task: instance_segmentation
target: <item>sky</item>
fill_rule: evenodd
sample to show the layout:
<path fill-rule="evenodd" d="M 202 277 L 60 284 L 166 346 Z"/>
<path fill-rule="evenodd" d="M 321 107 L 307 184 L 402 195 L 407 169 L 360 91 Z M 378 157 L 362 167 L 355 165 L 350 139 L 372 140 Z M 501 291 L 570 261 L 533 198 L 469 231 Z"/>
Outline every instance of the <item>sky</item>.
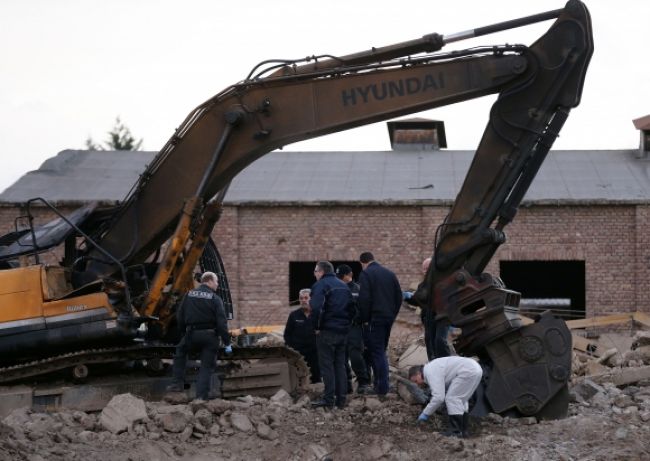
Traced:
<path fill-rule="evenodd" d="M 243 1 L 193 0 L 1 0 L 0 5 L 0 89 L 0 192 L 62 150 L 84 148 L 87 137 L 101 143 L 118 116 L 137 138 L 143 138 L 143 150 L 159 151 L 192 109 L 230 85 L 243 79 L 255 64 L 270 58 L 292 59 L 321 54 L 343 55 L 418 38 L 429 33 L 449 34 L 564 7 L 563 1 L 545 0 L 438 0 L 398 2 L 370 0 L 330 0 L 326 1 L 252 0 Z M 631 120 L 650 114 L 650 64 L 647 58 L 650 0 L 585 0 L 592 16 L 595 50 L 586 79 L 581 105 L 573 110 L 553 149 L 629 149 L 638 147 L 639 134 Z M 476 149 L 487 121 L 490 107 L 497 96 L 486 97 L 412 115 L 445 121 L 448 149 Z M 387 128 L 383 122 L 286 146 L 285 151 L 340 150 L 390 150 Z M 451 44 L 442 51 L 505 43 L 530 45 L 552 25 L 548 22 Z"/>

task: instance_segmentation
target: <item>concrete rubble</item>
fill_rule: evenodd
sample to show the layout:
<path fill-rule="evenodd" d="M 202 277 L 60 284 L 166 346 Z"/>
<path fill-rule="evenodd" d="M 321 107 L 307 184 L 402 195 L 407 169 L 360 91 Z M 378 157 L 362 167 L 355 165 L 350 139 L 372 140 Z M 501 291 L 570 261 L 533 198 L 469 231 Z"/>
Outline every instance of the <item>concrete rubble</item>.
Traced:
<path fill-rule="evenodd" d="M 291 396 L 282 390 L 269 399 L 250 396 L 233 400 L 192 401 L 181 404 L 143 401 L 129 394 L 117 395 L 101 413 L 65 412 L 40 413 L 25 409 L 15 410 L 0 423 L 0 460 L 137 460 L 298 460 L 350 459 L 357 460 L 455 459 L 470 457 L 481 459 L 571 460 L 588 459 L 647 459 L 650 449 L 650 380 L 642 380 L 633 385 L 618 387 L 610 382 L 598 383 L 590 379 L 582 379 L 571 387 L 572 402 L 569 418 L 558 421 L 538 421 L 533 417 L 514 419 L 492 414 L 482 420 L 472 421 L 473 437 L 462 440 L 445 438 L 436 432 L 444 426 L 444 418 L 437 416 L 428 424 L 419 427 L 414 422 L 421 406 L 407 403 L 396 394 L 391 394 L 384 400 L 369 396 L 352 395 L 348 407 L 342 410 L 311 410 L 308 399 L 317 395 L 318 387 L 312 388 L 311 395 Z"/>
<path fill-rule="evenodd" d="M 373 396 L 351 395 L 346 409 L 311 409 L 310 400 L 318 396 L 323 385 L 311 385 L 303 394 L 293 395 L 280 391 L 270 398 L 247 396 L 231 400 L 146 402 L 131 394 L 116 395 L 100 413 L 76 411 L 36 412 L 25 408 L 13 411 L 0 422 L 0 460 L 49 461 L 100 459 L 104 461 L 121 460 L 280 460 L 284 461 L 321 460 L 405 460 L 420 459 L 455 460 L 469 458 L 494 460 L 650 460 L 650 377 L 646 371 L 649 367 L 643 348 L 648 346 L 648 335 L 638 335 L 629 344 L 630 349 L 596 357 L 576 352 L 570 390 L 571 402 L 567 419 L 553 421 L 538 421 L 533 417 L 515 419 L 494 414 L 471 422 L 472 437 L 464 440 L 445 438 L 437 432 L 445 426 L 445 418 L 437 415 L 425 425 L 414 424 L 421 406 L 408 398 L 410 393 L 401 392 L 397 376 L 404 371 L 406 360 L 396 360 L 407 352 L 412 357 L 423 352 L 410 341 L 391 350 L 395 391 L 382 400 Z M 588 363 L 595 363 L 606 371 L 587 377 Z"/>

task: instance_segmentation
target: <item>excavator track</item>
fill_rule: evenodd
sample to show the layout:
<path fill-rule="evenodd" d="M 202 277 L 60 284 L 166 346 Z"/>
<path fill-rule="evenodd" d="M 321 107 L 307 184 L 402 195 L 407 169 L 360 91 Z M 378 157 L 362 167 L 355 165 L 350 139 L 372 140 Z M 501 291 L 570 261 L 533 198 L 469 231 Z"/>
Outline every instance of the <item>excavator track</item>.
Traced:
<path fill-rule="evenodd" d="M 63 354 L 29 362 L 4 367 L 0 369 L 0 385 L 28 379 L 40 380 L 47 374 L 81 365 L 102 364 L 139 360 L 172 359 L 175 351 L 175 346 L 171 344 L 159 343 L 143 343 L 141 344 L 117 347 L 91 349 Z M 268 359 L 281 359 L 286 361 L 294 377 L 297 388 L 302 388 L 308 383 L 309 369 L 300 353 L 288 347 L 276 345 L 252 346 L 234 348 L 232 355 L 219 354 L 218 360 L 231 362 Z"/>

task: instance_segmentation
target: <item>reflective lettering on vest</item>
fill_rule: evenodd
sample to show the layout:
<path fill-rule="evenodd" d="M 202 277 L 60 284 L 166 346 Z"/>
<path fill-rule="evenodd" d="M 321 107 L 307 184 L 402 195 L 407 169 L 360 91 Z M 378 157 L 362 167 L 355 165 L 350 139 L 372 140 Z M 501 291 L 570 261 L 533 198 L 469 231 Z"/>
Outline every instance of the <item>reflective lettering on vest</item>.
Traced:
<path fill-rule="evenodd" d="M 196 290 L 192 290 L 188 292 L 188 296 L 194 298 L 209 299 L 213 299 L 214 295 L 211 293 Z"/>

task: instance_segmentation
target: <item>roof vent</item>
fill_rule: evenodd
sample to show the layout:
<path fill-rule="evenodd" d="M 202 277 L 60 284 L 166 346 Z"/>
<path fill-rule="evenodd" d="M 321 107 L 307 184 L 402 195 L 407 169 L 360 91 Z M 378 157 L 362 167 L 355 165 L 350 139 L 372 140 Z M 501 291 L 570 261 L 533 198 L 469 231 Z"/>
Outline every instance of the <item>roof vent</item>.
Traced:
<path fill-rule="evenodd" d="M 420 118 L 414 118 L 410 119 L 387 122 L 387 125 L 392 149 L 398 151 L 411 151 L 415 150 L 424 151 L 436 151 L 447 147 L 444 123 L 445 122 Z"/>
<path fill-rule="evenodd" d="M 649 115 L 633 120 L 634 125 L 636 129 L 640 130 L 640 141 L 639 150 L 637 154 L 637 158 L 647 158 L 650 150 L 650 115 Z"/>

